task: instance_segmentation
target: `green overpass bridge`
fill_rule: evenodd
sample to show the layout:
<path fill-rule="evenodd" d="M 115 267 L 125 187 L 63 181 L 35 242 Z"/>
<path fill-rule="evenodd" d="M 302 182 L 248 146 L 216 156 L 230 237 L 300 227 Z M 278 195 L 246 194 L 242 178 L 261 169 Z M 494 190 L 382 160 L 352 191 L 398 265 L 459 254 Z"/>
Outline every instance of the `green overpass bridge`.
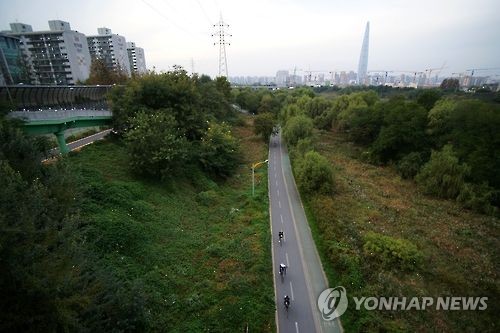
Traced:
<path fill-rule="evenodd" d="M 89 127 L 109 125 L 111 124 L 112 115 L 111 111 L 103 110 L 88 110 L 74 109 L 72 110 L 53 110 L 31 111 L 15 111 L 9 113 L 9 117 L 19 119 L 23 121 L 23 130 L 30 135 L 38 135 L 53 134 L 56 136 L 60 151 L 64 154 L 70 151 L 66 144 L 64 133 L 67 129 Z"/>
<path fill-rule="evenodd" d="M 0 86 L 0 102 L 4 105 L 8 105 L 10 110 L 9 117 L 24 120 L 23 129 L 27 134 L 38 135 L 55 134 L 57 139 L 61 153 L 67 153 L 69 150 L 66 144 L 64 133 L 67 129 L 110 125 L 112 114 L 109 110 L 106 99 L 113 86 L 109 85 L 90 85 L 60 86 L 26 85 L 18 85 Z"/>

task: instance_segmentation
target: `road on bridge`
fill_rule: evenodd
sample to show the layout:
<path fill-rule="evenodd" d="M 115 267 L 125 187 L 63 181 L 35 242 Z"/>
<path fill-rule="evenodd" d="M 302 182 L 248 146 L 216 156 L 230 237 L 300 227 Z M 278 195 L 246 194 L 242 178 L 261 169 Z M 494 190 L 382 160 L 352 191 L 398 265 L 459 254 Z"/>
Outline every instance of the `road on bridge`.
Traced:
<path fill-rule="evenodd" d="M 67 145 L 70 151 L 72 151 L 81 148 L 94 142 L 102 139 L 112 131 L 112 129 L 108 129 L 103 131 L 102 131 L 69 143 Z M 59 154 L 59 148 L 54 148 L 49 151 L 48 156 L 52 157 L 60 155 Z"/>
<path fill-rule="evenodd" d="M 272 238 L 273 269 L 277 311 L 276 315 L 277 331 L 286 333 L 293 332 L 343 332 L 339 320 L 330 321 L 323 320 L 317 306 L 317 298 L 323 290 L 327 289 L 328 284 L 311 234 L 300 198 L 294 181 L 286 148 L 282 143 L 280 134 L 271 137 L 270 141 L 268 174 L 269 188 L 270 211 Z M 279 266 L 282 262 L 288 266 L 286 273 L 282 278 L 279 273 Z M 284 295 L 291 297 L 291 304 L 287 312 L 284 306 Z M 284 231 L 284 241 L 280 244 L 278 237 L 278 231 Z"/>

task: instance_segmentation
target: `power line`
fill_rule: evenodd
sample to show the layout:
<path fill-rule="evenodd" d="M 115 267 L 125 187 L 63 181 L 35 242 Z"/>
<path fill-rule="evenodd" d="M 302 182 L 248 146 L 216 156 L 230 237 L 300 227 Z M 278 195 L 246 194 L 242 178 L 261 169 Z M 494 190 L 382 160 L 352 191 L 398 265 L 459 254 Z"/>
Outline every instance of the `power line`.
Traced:
<path fill-rule="evenodd" d="M 140 0 L 149 7 L 155 12 L 159 15 L 161 16 L 167 21 L 172 24 L 177 28 L 187 33 L 196 38 L 200 38 L 199 37 L 195 35 L 190 31 L 186 29 L 165 15 L 156 8 L 144 0 Z"/>
<path fill-rule="evenodd" d="M 213 24 L 212 21 L 208 15 L 204 8 L 199 1 L 200 0 L 196 0 L 196 1 L 198 4 L 202 12 L 207 20 L 211 25 Z"/>

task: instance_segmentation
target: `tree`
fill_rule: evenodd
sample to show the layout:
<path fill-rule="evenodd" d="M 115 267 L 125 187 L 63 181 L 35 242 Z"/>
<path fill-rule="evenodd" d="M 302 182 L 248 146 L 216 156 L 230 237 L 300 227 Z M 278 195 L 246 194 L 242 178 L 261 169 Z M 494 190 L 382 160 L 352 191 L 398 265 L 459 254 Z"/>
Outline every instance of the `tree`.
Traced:
<path fill-rule="evenodd" d="M 205 95 L 209 95 L 210 90 L 215 93 L 216 98 L 222 98 L 220 93 L 213 87 L 213 83 L 206 84 L 200 84 L 197 78 L 190 78 L 182 68 L 176 67 L 173 71 L 159 74 L 151 73 L 129 82 L 126 87 L 115 87 L 110 94 L 110 102 L 113 113 L 113 125 L 119 132 L 126 132 L 130 127 L 130 119 L 140 111 L 148 113 L 155 113 L 159 110 L 169 109 L 183 133 L 191 141 L 200 139 L 206 130 L 208 121 L 212 115 L 213 97 L 207 99 L 207 103 L 201 98 Z"/>
<path fill-rule="evenodd" d="M 215 85 L 218 91 L 223 95 L 226 100 L 229 100 L 231 96 L 231 87 L 229 82 L 228 82 L 226 77 L 217 77 L 215 80 Z"/>
<path fill-rule="evenodd" d="M 443 80 L 440 86 L 440 89 L 445 90 L 452 91 L 456 91 L 460 88 L 460 84 L 458 79 L 452 78 L 447 78 Z"/>
<path fill-rule="evenodd" d="M 211 122 L 205 134 L 201 139 L 199 160 L 204 169 L 210 173 L 219 176 L 226 177 L 231 175 L 237 167 L 240 161 L 239 146 L 237 139 L 232 134 L 228 125 L 224 123 L 220 124 Z"/>
<path fill-rule="evenodd" d="M 156 178 L 164 179 L 170 176 L 177 171 L 188 161 L 190 150 L 190 146 L 188 141 L 181 130 L 170 109 L 166 109 L 159 112 L 149 114 L 145 112 L 139 112 L 131 121 L 132 129 L 127 132 L 125 138 L 128 151 L 129 149 L 132 170 L 139 174 L 152 176 Z"/>
<path fill-rule="evenodd" d="M 300 115 L 289 118 L 283 130 L 283 134 L 285 139 L 287 143 L 293 146 L 298 142 L 298 140 L 306 138 L 312 136 L 313 126 L 313 121 L 308 117 L 303 115 Z"/>
<path fill-rule="evenodd" d="M 265 143 L 269 142 L 270 137 L 273 132 L 275 125 L 275 121 L 274 117 L 271 113 L 267 112 L 266 113 L 262 113 L 255 116 L 254 121 L 254 133 L 261 136 Z"/>
<path fill-rule="evenodd" d="M 302 192 L 303 193 L 308 195 L 315 194 L 327 194 L 331 192 L 333 188 L 333 170 L 329 162 L 325 157 L 314 151 L 310 151 L 305 154 L 303 158 L 299 159 L 296 163 L 295 173 L 297 178 L 298 185 Z"/>
<path fill-rule="evenodd" d="M 104 60 L 99 58 L 93 58 L 92 60 L 89 77 L 86 82 L 86 84 L 95 85 L 109 85 L 113 84 L 122 83 L 127 80 L 127 75 L 120 69 L 116 72 L 108 68 Z"/>
<path fill-rule="evenodd" d="M 402 98 L 395 98 L 388 102 L 380 104 L 378 107 L 382 108 L 379 112 L 383 113 L 383 125 L 376 139 L 371 147 L 372 152 L 375 157 L 382 162 L 385 163 L 391 160 L 398 160 L 405 155 L 411 152 L 416 152 L 428 149 L 428 138 L 426 133 L 427 119 L 427 110 L 421 106 L 413 102 L 409 102 Z"/>
<path fill-rule="evenodd" d="M 500 175 L 498 171 L 500 167 L 500 155 L 497 150 L 500 145 L 500 106 L 476 100 L 462 100 L 458 101 L 446 99 L 438 102 L 429 114 L 429 130 L 438 148 L 448 143 L 452 143 L 458 158 L 468 164 L 471 169 L 471 178 L 477 185 L 486 182 L 496 189 L 500 189 Z"/>
<path fill-rule="evenodd" d="M 465 183 L 465 178 L 470 174 L 470 168 L 465 164 L 460 163 L 451 145 L 445 145 L 441 151 L 432 151 L 431 158 L 422 168 L 416 177 L 416 181 L 426 194 L 430 194 L 442 198 L 450 198 L 455 199 L 461 191 Z"/>
<path fill-rule="evenodd" d="M 439 90 L 435 89 L 421 89 L 423 90 L 418 90 L 417 95 L 417 103 L 424 107 L 425 109 L 430 110 L 434 105 L 440 98 L 442 93 Z"/>

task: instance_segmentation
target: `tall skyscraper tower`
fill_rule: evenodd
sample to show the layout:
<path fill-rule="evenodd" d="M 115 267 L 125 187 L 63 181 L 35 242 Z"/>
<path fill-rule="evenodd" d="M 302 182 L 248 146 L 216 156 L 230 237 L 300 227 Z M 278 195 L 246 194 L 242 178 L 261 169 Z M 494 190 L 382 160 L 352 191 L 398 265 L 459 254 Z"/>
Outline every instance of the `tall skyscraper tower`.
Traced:
<path fill-rule="evenodd" d="M 368 57 L 369 49 L 369 22 L 367 22 L 364 36 L 360 55 L 358 67 L 358 72 L 357 74 L 358 78 L 357 83 L 360 85 L 365 84 L 365 80 L 367 76 Z"/>

